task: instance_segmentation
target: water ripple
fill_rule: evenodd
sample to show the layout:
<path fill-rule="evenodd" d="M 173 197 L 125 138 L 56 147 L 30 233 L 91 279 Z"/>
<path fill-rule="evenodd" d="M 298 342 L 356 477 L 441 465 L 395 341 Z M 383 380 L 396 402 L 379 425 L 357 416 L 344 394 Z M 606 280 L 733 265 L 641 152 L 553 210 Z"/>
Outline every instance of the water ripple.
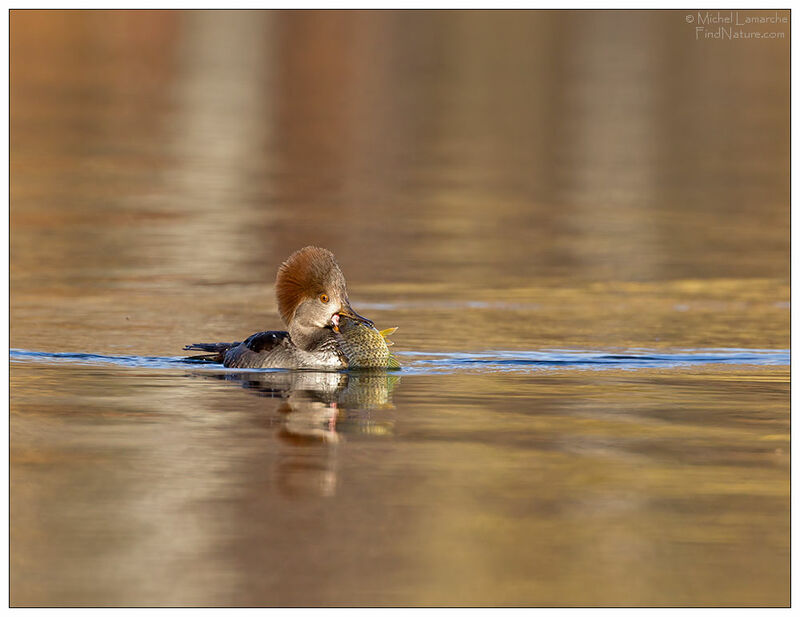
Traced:
<path fill-rule="evenodd" d="M 504 371 L 526 371 L 544 369 L 609 369 L 668 368 L 714 364 L 737 365 L 790 365 L 790 349 L 759 349 L 715 348 L 711 349 L 686 349 L 666 351 L 660 350 L 635 349 L 612 353 L 599 351 L 568 350 L 518 351 L 498 351 L 443 353 L 408 352 L 395 354 L 402 359 L 411 359 L 403 365 L 412 373 L 447 372 L 479 369 L 487 372 Z"/>
<path fill-rule="evenodd" d="M 715 364 L 734 365 L 790 365 L 790 349 L 755 349 L 715 348 L 711 349 L 686 349 L 669 351 L 640 349 L 610 352 L 577 350 L 506 351 L 456 352 L 400 352 L 396 354 L 402 361 L 404 374 L 433 374 L 463 372 L 524 372 L 553 369 L 608 369 L 669 368 Z M 198 364 L 179 357 L 105 355 L 86 353 L 56 353 L 10 349 L 10 362 L 71 363 L 93 365 L 112 365 L 142 368 L 159 368 L 202 367 L 214 370 L 223 368 L 217 364 Z"/>

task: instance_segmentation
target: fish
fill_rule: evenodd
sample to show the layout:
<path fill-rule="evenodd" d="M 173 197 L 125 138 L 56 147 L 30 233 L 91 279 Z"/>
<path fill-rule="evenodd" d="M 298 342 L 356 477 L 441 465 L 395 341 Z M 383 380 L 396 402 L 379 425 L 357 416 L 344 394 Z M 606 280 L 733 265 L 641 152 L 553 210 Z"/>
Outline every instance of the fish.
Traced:
<path fill-rule="evenodd" d="M 393 344 L 388 338 L 397 328 L 390 328 L 378 331 L 373 325 L 342 316 L 337 328 L 338 335 L 337 339 L 339 348 L 346 360 L 349 368 L 381 368 L 400 369 L 400 364 L 388 348 Z"/>

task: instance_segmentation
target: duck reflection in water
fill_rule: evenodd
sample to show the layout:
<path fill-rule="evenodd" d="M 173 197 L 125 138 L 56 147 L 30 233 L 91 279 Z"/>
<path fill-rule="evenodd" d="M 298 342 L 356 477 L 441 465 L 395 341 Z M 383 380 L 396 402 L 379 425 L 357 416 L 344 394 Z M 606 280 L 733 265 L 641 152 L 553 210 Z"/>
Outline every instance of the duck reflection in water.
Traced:
<path fill-rule="evenodd" d="M 339 445 L 348 437 L 355 438 L 390 436 L 393 431 L 393 420 L 375 413 L 392 409 L 392 392 L 401 380 L 398 374 L 381 370 L 364 370 L 345 372 L 289 371 L 271 372 L 245 372 L 214 374 L 202 373 L 203 376 L 236 383 L 255 395 L 275 400 L 277 404 L 277 438 L 287 447 L 280 449 L 276 466 L 277 484 L 279 491 L 289 497 L 312 493 L 330 497 L 335 494 L 338 482 Z"/>

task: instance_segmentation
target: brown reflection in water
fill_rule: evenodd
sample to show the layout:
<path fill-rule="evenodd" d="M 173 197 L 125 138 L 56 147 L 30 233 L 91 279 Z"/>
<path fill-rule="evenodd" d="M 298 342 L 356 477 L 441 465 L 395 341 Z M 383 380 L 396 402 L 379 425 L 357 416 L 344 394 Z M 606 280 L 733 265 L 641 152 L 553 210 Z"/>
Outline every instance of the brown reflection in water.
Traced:
<path fill-rule="evenodd" d="M 16 604 L 326 604 L 740 605 L 784 603 L 788 584 L 788 374 L 783 368 L 746 372 L 737 367 L 699 370 L 562 372 L 521 375 L 436 375 L 405 380 L 393 398 L 395 407 L 359 412 L 337 384 L 303 384 L 299 391 L 264 380 L 243 389 L 238 382 L 165 372 L 25 366 L 14 369 L 12 393 L 12 601 Z M 333 399 L 342 404 L 335 426 L 344 439 L 326 439 Z M 389 425 L 390 435 L 369 430 Z"/>
<path fill-rule="evenodd" d="M 400 381 L 400 376 L 383 372 L 334 373 L 300 372 L 296 373 L 226 373 L 215 377 L 235 384 L 240 383 L 252 393 L 282 401 L 278 409 L 283 416 L 279 433 L 280 440 L 293 447 L 283 449 L 284 454 L 276 468 L 276 486 L 279 493 L 293 498 L 311 493 L 329 497 L 335 496 L 338 482 L 337 471 L 338 447 L 348 433 L 376 436 L 388 436 L 392 433 L 391 423 L 372 420 L 369 411 L 392 408 L 391 393 Z M 308 449 L 321 444 L 329 447 L 315 451 L 316 456 L 309 456 Z"/>
<path fill-rule="evenodd" d="M 309 566 L 319 558 L 313 553 L 322 542 L 336 542 L 335 525 L 344 510 L 327 520 L 324 504 L 337 496 L 341 461 L 348 461 L 346 476 L 352 473 L 347 447 L 359 457 L 359 442 L 367 438 L 385 439 L 392 432 L 391 393 L 399 377 L 383 374 L 296 373 L 221 375 L 199 372 L 154 374 L 140 371 L 103 377 L 104 369 L 69 367 L 57 371 L 19 368 L 14 371 L 12 509 L 14 556 L 12 602 L 16 605 L 184 605 L 273 603 L 247 590 L 253 584 L 262 585 L 263 567 L 248 563 L 247 546 L 251 540 L 257 553 L 308 555 Z M 287 567 L 279 557 L 267 579 L 270 586 Z M 304 581 L 290 595 L 301 599 Z"/>

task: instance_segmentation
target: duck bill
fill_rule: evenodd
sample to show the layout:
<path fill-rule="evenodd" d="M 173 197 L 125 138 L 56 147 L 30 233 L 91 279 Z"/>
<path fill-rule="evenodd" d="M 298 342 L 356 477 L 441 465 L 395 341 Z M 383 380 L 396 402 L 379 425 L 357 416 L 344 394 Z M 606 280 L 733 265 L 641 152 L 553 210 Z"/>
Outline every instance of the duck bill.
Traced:
<path fill-rule="evenodd" d="M 348 318 L 352 320 L 360 322 L 368 325 L 374 328 L 374 323 L 370 320 L 356 313 L 349 304 L 346 304 L 338 313 L 339 316 Z"/>

